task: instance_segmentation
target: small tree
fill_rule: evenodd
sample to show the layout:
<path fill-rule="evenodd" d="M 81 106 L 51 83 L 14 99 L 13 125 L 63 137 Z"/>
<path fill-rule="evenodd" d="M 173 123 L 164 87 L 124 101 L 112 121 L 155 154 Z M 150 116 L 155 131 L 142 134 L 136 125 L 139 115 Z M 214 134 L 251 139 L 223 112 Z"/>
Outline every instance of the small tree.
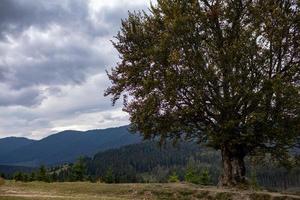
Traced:
<path fill-rule="evenodd" d="M 105 183 L 109 183 L 110 184 L 115 182 L 115 178 L 112 168 L 111 167 L 109 168 L 108 169 L 105 174 L 103 178 L 103 180 Z"/>
<path fill-rule="evenodd" d="M 50 175 L 50 182 L 56 182 L 58 179 L 58 177 L 56 172 L 52 172 Z"/>
<path fill-rule="evenodd" d="M 179 178 L 177 174 L 175 173 L 177 172 L 174 172 L 169 176 L 168 181 L 168 182 L 172 183 L 179 182 Z"/>
<path fill-rule="evenodd" d="M 47 171 L 45 166 L 43 165 L 41 165 L 39 169 L 38 175 L 37 176 L 37 180 L 40 181 L 48 182 L 49 180 L 48 176 L 47 175 Z"/>
<path fill-rule="evenodd" d="M 299 142 L 300 118 L 300 47 L 299 2 L 294 0 L 279 1 L 265 0 L 226 0 L 222 1 L 202 0 L 158 0 L 156 6 L 151 6 L 149 14 L 142 12 L 130 13 L 128 19 L 122 21 L 121 31 L 117 35 L 114 45 L 120 55 L 121 60 L 108 76 L 112 83 L 104 95 L 113 95 L 112 100 L 114 104 L 120 97 L 124 97 L 124 110 L 130 114 L 131 126 L 132 130 L 140 133 L 147 139 L 160 137 L 162 143 L 168 138 L 178 140 L 183 138 L 190 139 L 195 139 L 221 151 L 223 171 L 219 184 L 225 186 L 234 186 L 245 181 L 246 170 L 244 161 L 245 157 L 260 152 L 268 152 L 278 159 L 285 159 L 291 147 Z"/>
<path fill-rule="evenodd" d="M 197 172 L 196 169 L 189 167 L 186 171 L 185 177 L 185 181 L 190 183 L 197 184 L 201 184 L 201 178 Z"/>
<path fill-rule="evenodd" d="M 81 156 L 72 167 L 71 171 L 75 181 L 83 181 L 85 177 L 87 169 L 86 168 L 86 164 L 85 166 L 84 160 Z"/>
<path fill-rule="evenodd" d="M 208 170 L 206 169 L 205 169 L 201 172 L 200 177 L 200 184 L 203 185 L 207 185 L 211 184 L 211 177 Z"/>
<path fill-rule="evenodd" d="M 29 181 L 34 182 L 32 181 L 36 181 L 36 176 L 35 172 L 32 172 L 30 176 Z"/>
<path fill-rule="evenodd" d="M 21 172 L 16 172 L 14 175 L 14 180 L 17 181 L 23 181 L 24 179 L 24 174 Z"/>
<path fill-rule="evenodd" d="M 30 178 L 28 174 L 26 173 L 24 173 L 23 176 L 23 180 L 21 181 L 26 182 L 30 181 Z"/>

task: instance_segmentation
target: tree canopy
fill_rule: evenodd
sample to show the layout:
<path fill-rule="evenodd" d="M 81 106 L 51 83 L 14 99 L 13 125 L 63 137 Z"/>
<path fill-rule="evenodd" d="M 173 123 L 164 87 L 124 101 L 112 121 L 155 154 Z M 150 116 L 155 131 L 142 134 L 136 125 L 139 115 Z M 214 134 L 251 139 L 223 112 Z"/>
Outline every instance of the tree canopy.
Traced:
<path fill-rule="evenodd" d="M 113 43 L 120 55 L 121 61 L 108 74 L 113 85 L 106 90 L 106 95 L 112 95 L 113 104 L 122 97 L 124 101 L 124 111 L 129 112 L 133 130 L 138 131 L 147 139 L 160 137 L 162 142 L 168 138 L 176 140 L 183 138 L 188 139 L 196 139 L 222 151 L 223 175 L 220 179 L 220 185 L 235 185 L 245 181 L 244 157 L 259 152 L 268 152 L 280 158 L 285 158 L 290 148 L 299 142 L 300 115 L 300 26 L 299 1 L 292 0 L 159 0 L 149 8 L 150 12 L 139 11 L 129 14 L 128 18 L 122 21 L 121 29 Z"/>

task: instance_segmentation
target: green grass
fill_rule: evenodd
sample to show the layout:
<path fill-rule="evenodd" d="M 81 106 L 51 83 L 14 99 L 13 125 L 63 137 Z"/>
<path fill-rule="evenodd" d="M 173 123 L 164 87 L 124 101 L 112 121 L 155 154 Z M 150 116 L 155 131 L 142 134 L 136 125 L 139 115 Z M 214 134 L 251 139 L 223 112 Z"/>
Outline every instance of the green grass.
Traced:
<path fill-rule="evenodd" d="M 202 187 L 191 184 L 174 183 L 164 184 L 113 184 L 91 183 L 84 182 L 66 183 L 43 183 L 39 182 L 25 183 L 10 181 L 6 181 L 5 184 L 0 187 L 0 200 L 143 200 L 141 199 L 150 200 L 189 200 L 193 199 L 195 200 L 199 199 L 206 200 L 228 200 L 245 199 L 244 196 L 248 196 L 252 200 L 288 200 L 292 198 L 282 197 L 278 198 L 278 194 L 275 195 L 271 193 L 266 194 L 260 193 L 258 194 L 245 191 L 227 190 L 218 189 L 215 187 Z"/>

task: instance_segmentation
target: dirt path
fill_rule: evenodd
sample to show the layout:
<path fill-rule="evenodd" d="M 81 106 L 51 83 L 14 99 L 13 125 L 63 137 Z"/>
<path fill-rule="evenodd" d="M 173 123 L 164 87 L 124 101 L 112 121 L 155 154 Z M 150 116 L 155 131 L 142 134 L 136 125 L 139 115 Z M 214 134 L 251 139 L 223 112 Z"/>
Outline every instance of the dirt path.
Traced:
<path fill-rule="evenodd" d="M 7 189 L 0 188 L 0 200 L 2 200 L 1 197 L 12 197 L 17 198 L 40 199 L 55 199 L 82 200 L 88 200 L 92 199 L 103 200 L 121 200 L 121 198 L 117 198 L 113 197 L 89 195 L 77 194 L 74 196 L 70 195 L 54 194 L 50 194 L 46 192 L 28 191 L 19 191 Z"/>

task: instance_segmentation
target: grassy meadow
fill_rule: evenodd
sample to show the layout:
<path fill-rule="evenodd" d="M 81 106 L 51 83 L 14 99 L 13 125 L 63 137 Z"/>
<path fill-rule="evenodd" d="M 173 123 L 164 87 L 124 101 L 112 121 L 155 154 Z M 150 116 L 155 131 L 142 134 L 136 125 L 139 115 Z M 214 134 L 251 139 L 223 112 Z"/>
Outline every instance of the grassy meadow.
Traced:
<path fill-rule="evenodd" d="M 194 200 L 198 199 L 217 200 L 285 200 L 289 200 L 300 199 L 300 196 L 294 195 L 287 195 L 276 193 L 262 192 L 244 191 L 221 189 L 214 187 L 202 187 L 194 185 L 178 183 L 162 184 L 108 184 L 83 182 L 67 183 L 44 183 L 38 182 L 24 183 L 12 181 L 6 181 L 0 188 L 0 200 L 74 200 L 131 200 L 166 200 L 170 199 L 179 200 Z"/>

